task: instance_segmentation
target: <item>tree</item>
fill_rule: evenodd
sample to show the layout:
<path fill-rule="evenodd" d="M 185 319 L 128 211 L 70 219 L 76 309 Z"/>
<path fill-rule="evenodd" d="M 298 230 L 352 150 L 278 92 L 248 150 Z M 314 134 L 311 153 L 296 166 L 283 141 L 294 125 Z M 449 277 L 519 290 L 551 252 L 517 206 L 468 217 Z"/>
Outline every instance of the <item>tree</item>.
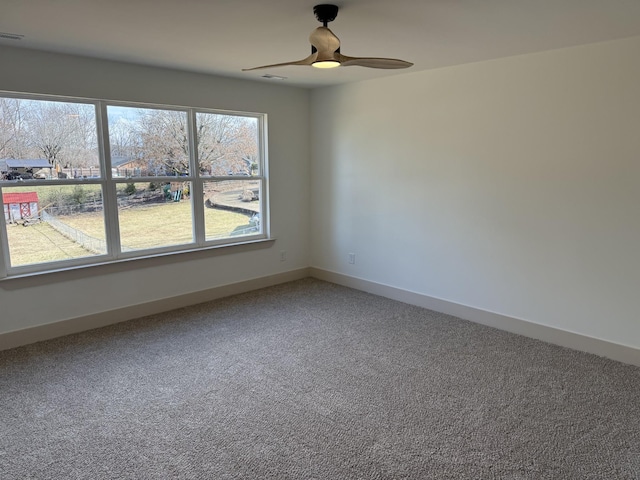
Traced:
<path fill-rule="evenodd" d="M 0 158 L 24 158 L 28 148 L 25 134 L 24 101 L 19 99 L 7 98 L 0 98 Z"/>
<path fill-rule="evenodd" d="M 250 165 L 257 159 L 257 120 L 252 118 L 218 114 L 200 113 L 197 117 L 197 136 L 198 154 L 201 170 L 209 172 L 215 175 L 227 175 L 230 171 L 251 173 Z"/>
<path fill-rule="evenodd" d="M 67 104 L 69 111 L 61 121 L 69 124 L 69 135 L 65 151 L 64 162 L 70 166 L 79 167 L 99 167 L 99 162 L 97 148 L 95 109 L 93 105 L 75 104 Z"/>
<path fill-rule="evenodd" d="M 189 140 L 187 130 L 187 118 L 184 112 L 168 110 L 138 109 L 135 115 L 127 119 L 119 119 L 110 124 L 110 136 L 112 143 L 112 157 L 115 149 L 121 156 L 136 159 L 141 168 L 153 175 L 179 175 L 187 173 L 189 169 Z M 196 141 L 200 171 L 217 175 L 226 175 L 230 172 L 244 172 L 251 174 L 251 165 L 257 161 L 257 120 L 252 118 L 229 115 L 205 113 L 197 113 L 196 118 Z"/>
<path fill-rule="evenodd" d="M 77 167 L 98 166 L 95 109 L 93 105 L 62 102 L 0 98 L 0 157 L 21 159 L 30 158 L 46 158 L 52 167 L 73 165 Z"/>
<path fill-rule="evenodd" d="M 61 154 L 71 135 L 72 129 L 70 122 L 68 120 L 69 116 L 73 114 L 70 104 L 59 102 L 51 102 L 29 101 L 27 105 L 28 111 L 27 123 L 29 132 L 29 143 L 39 151 L 49 162 L 52 167 L 56 167 L 61 164 Z"/>
<path fill-rule="evenodd" d="M 185 112 L 163 110 L 141 109 L 134 130 L 136 134 L 136 142 L 133 149 L 134 157 L 150 171 L 156 174 L 178 175 L 187 173 L 189 164 L 189 150 L 186 121 L 186 116 Z"/>
<path fill-rule="evenodd" d="M 112 158 L 134 158 L 134 147 L 136 144 L 136 134 L 130 123 L 127 120 L 121 119 L 120 119 L 109 122 L 109 139 L 110 151 Z"/>
<path fill-rule="evenodd" d="M 95 112 L 95 105 L 65 102 L 0 98 L 0 158 L 45 158 L 52 167 L 74 168 L 99 166 Z M 187 114 L 183 111 L 125 107 L 113 107 L 113 111 L 109 110 L 109 137 L 111 157 L 135 161 L 144 175 L 183 175 L 189 171 L 189 142 L 187 126 Z M 196 114 L 196 141 L 200 171 L 208 174 L 223 175 L 242 173 L 252 174 L 258 158 L 257 145 L 258 119 L 233 115 L 200 112 Z"/>

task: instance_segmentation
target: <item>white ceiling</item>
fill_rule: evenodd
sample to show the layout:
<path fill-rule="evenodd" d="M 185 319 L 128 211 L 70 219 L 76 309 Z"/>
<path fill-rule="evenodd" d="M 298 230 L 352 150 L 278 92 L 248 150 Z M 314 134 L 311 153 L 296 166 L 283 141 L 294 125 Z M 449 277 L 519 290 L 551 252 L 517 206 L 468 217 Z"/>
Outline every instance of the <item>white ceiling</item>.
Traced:
<path fill-rule="evenodd" d="M 382 70 L 348 67 L 322 71 L 311 67 L 293 66 L 242 73 L 242 68 L 302 59 L 310 54 L 309 33 L 319 25 L 311 10 L 318 0 L 0 0 L 0 32 L 25 35 L 20 41 L 0 39 L 0 44 L 160 66 L 272 82 L 260 77 L 266 73 L 289 77 L 281 83 L 307 87 L 330 85 L 527 53 L 640 35 L 640 0 L 335 0 L 340 9 L 337 19 L 329 25 L 342 42 L 341 52 L 346 55 L 401 58 L 416 64 L 408 70 Z"/>

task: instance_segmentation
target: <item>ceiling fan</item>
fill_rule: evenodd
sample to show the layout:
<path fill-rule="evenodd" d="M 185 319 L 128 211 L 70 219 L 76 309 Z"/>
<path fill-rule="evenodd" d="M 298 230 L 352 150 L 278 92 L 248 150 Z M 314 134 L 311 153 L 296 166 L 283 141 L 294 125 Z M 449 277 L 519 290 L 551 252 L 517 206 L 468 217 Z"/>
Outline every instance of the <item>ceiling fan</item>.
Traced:
<path fill-rule="evenodd" d="M 323 27 L 318 27 L 311 33 L 309 40 L 312 46 L 312 54 L 301 60 L 261 66 L 242 70 L 246 71 L 293 65 L 310 65 L 317 68 L 332 68 L 340 66 L 358 66 L 382 69 L 397 69 L 411 67 L 413 63 L 397 59 L 369 57 L 350 57 L 340 53 L 340 40 L 326 25 L 335 19 L 339 10 L 338 6 L 330 4 L 320 4 L 313 7 L 314 13 L 318 21 L 322 23 Z"/>

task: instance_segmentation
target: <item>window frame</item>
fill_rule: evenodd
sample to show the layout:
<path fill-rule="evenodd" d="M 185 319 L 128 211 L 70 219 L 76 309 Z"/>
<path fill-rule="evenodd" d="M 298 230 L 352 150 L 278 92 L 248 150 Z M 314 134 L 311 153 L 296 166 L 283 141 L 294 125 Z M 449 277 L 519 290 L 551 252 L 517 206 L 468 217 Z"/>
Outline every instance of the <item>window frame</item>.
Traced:
<path fill-rule="evenodd" d="M 0 199 L 5 187 L 99 185 L 102 190 L 103 212 L 107 253 L 69 259 L 11 266 L 6 220 L 0 226 L 0 280 L 31 275 L 62 271 L 133 260 L 215 249 L 271 240 L 270 229 L 267 130 L 267 113 L 258 113 L 141 102 L 117 101 L 76 97 L 0 91 L 0 97 L 24 100 L 46 101 L 93 105 L 95 110 L 96 136 L 100 166 L 100 178 L 80 178 L 13 180 L 0 180 Z M 189 174 L 185 176 L 164 176 L 116 177 L 112 176 L 112 164 L 107 111 L 108 106 L 178 111 L 186 113 L 189 153 Z M 160 183 L 171 182 L 177 179 L 181 182 L 190 182 L 190 191 L 192 239 L 190 243 L 126 251 L 121 249 L 117 197 L 117 188 L 119 184 L 156 182 Z M 236 175 L 202 175 L 200 171 L 196 135 L 197 127 L 196 116 L 200 113 L 255 118 L 257 122 L 257 152 L 258 174 L 246 176 Z M 204 183 L 224 180 L 259 182 L 260 231 L 255 234 L 206 240 L 205 226 Z"/>

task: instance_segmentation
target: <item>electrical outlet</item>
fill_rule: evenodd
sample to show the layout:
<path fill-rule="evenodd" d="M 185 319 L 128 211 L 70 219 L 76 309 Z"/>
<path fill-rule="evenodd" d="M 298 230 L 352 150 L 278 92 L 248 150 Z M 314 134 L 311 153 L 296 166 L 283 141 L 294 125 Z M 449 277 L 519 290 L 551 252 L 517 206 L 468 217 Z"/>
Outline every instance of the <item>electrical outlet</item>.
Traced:
<path fill-rule="evenodd" d="M 348 256 L 348 263 L 351 264 L 355 264 L 356 258 L 356 257 L 355 253 L 349 253 Z"/>
<path fill-rule="evenodd" d="M 282 262 L 286 261 L 286 251 L 282 250 L 284 251 L 280 251 L 280 261 Z"/>

